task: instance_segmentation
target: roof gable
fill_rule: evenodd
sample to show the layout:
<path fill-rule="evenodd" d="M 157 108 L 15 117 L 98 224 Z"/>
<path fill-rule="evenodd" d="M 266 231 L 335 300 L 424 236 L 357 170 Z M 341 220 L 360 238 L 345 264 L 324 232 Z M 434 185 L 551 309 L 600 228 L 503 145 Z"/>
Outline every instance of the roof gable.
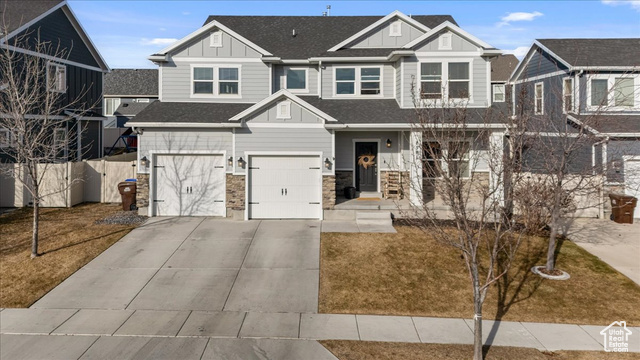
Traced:
<path fill-rule="evenodd" d="M 487 43 L 467 32 L 462 29 L 456 25 L 446 20 L 445 22 L 430 30 L 424 34 L 420 37 L 402 47 L 405 49 L 413 49 L 422 43 L 428 40 L 437 35 L 441 32 L 446 29 L 458 35 L 464 39 L 483 49 L 496 49 Z"/>
<path fill-rule="evenodd" d="M 0 17 L 5 21 L 3 25 L 7 27 L 9 37 L 13 36 L 17 33 L 48 14 L 64 5 L 64 0 L 32 0 L 30 1 L 3 1 L 0 5 Z"/>
<path fill-rule="evenodd" d="M 327 121 L 333 122 L 337 122 L 336 119 L 308 103 L 285 89 L 282 89 L 238 114 L 230 118 L 231 121 L 245 120 L 253 117 L 278 102 L 286 99 L 298 105 L 303 109 Z"/>

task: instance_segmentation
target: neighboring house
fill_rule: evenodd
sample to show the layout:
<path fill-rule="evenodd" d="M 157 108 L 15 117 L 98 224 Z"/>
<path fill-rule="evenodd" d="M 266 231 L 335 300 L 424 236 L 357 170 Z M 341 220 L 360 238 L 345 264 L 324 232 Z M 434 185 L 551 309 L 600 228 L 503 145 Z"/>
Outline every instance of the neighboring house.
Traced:
<path fill-rule="evenodd" d="M 610 192 L 625 193 L 636 196 L 640 194 L 640 38 L 623 39 L 537 39 L 512 75 L 510 81 L 514 88 L 514 93 L 526 94 L 528 107 L 523 107 L 533 116 L 543 116 L 552 118 L 560 129 L 569 126 L 579 127 L 586 124 L 589 130 L 599 141 L 577 157 L 589 167 L 606 166 L 605 194 Z"/>
<path fill-rule="evenodd" d="M 412 130 L 412 123 L 417 121 L 412 89 L 437 106 L 453 98 L 478 114 L 491 106 L 491 59 L 502 52 L 460 28 L 450 16 L 408 16 L 397 11 L 385 16 L 312 17 L 303 16 L 210 16 L 201 28 L 149 58 L 159 66 L 159 100 L 151 104 L 127 124 L 139 132 L 138 155 L 138 205 L 152 215 L 205 215 L 244 218 L 302 218 L 321 219 L 336 206 L 345 187 L 355 186 L 362 197 L 382 198 L 385 188 L 400 188 L 403 197 L 415 204 L 438 203 L 427 188 L 430 174 L 422 162 L 422 132 Z M 492 174 L 486 162 L 462 175 L 488 183 Z M 490 124 L 496 141 L 502 141 L 505 129 L 503 124 Z M 487 144 L 469 144 L 468 151 L 483 153 Z M 471 126 L 488 127 L 481 120 Z M 459 159 L 468 163 L 468 152 Z M 440 159 L 425 159 L 425 164 Z"/>
<path fill-rule="evenodd" d="M 515 56 L 511 54 L 503 54 L 505 55 L 500 55 L 491 59 L 491 93 L 493 103 L 502 103 L 509 104 L 510 92 L 507 86 L 511 73 L 512 74 L 519 62 Z"/>
<path fill-rule="evenodd" d="M 81 100 L 73 105 L 74 109 L 67 110 L 56 116 L 66 116 L 70 118 L 65 127 L 56 132 L 55 136 L 69 136 L 70 132 L 82 129 L 82 136 L 68 145 L 60 159 L 79 160 L 102 157 L 102 143 L 103 117 L 101 116 L 103 75 L 109 68 L 84 30 L 66 1 L 54 0 L 35 0 L 33 1 L 0 1 L 0 23 L 4 22 L 8 33 L 0 35 L 0 46 L 7 46 L 10 51 L 47 59 L 50 73 L 58 78 L 52 91 L 64 92 L 63 101 Z M 31 51 L 33 42 L 37 39 L 41 42 L 49 43 L 53 48 L 68 52 L 65 58 L 58 58 Z M 9 153 L 14 140 L 11 129 L 0 129 L 0 145 Z M 0 154 L 0 162 L 12 162 L 11 156 Z M 25 40 L 19 44 L 11 43 L 15 39 L 20 39 Z"/>
<path fill-rule="evenodd" d="M 108 119 L 106 127 L 115 127 L 122 128 L 126 122 L 130 120 L 152 102 L 158 99 L 158 69 L 114 69 L 104 76 L 104 100 L 103 113 Z"/>

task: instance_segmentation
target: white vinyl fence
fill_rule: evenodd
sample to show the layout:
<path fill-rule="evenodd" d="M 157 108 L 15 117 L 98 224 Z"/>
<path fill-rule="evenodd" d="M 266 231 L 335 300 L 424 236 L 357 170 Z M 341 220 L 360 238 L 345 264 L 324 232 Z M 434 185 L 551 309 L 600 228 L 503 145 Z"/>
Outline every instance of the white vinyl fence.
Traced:
<path fill-rule="evenodd" d="M 43 197 L 41 207 L 70 207 L 83 202 L 95 202 L 120 203 L 121 199 L 116 185 L 126 179 L 136 177 L 136 161 L 110 161 L 109 160 L 87 160 L 80 162 L 72 162 L 57 164 L 39 164 L 39 172 L 45 171 L 41 184 L 40 192 Z M 32 196 L 21 182 L 13 177 L 21 177 L 25 178 L 23 166 L 18 164 L 4 164 L 0 175 L 0 207 L 22 207 L 32 204 Z M 4 171 L 10 171 L 15 175 L 7 176 Z"/>

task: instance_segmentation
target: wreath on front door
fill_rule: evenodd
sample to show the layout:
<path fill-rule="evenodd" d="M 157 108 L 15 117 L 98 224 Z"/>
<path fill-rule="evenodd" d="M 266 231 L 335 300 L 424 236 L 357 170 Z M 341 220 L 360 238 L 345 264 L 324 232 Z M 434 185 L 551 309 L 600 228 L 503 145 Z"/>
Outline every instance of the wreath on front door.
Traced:
<path fill-rule="evenodd" d="M 366 169 L 370 166 L 376 165 L 375 164 L 374 160 L 376 156 L 370 154 L 366 154 L 358 157 L 358 165 L 363 166 L 364 169 Z"/>

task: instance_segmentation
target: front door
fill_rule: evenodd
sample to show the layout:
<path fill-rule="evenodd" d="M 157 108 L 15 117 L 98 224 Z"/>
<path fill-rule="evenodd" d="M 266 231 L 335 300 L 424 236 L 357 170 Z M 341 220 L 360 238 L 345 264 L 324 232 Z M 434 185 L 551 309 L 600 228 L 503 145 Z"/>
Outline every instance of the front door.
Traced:
<path fill-rule="evenodd" d="M 378 148 L 377 142 L 356 142 L 355 147 L 355 156 L 356 172 L 355 176 L 356 188 L 359 192 L 367 191 L 377 192 L 377 176 Z"/>

